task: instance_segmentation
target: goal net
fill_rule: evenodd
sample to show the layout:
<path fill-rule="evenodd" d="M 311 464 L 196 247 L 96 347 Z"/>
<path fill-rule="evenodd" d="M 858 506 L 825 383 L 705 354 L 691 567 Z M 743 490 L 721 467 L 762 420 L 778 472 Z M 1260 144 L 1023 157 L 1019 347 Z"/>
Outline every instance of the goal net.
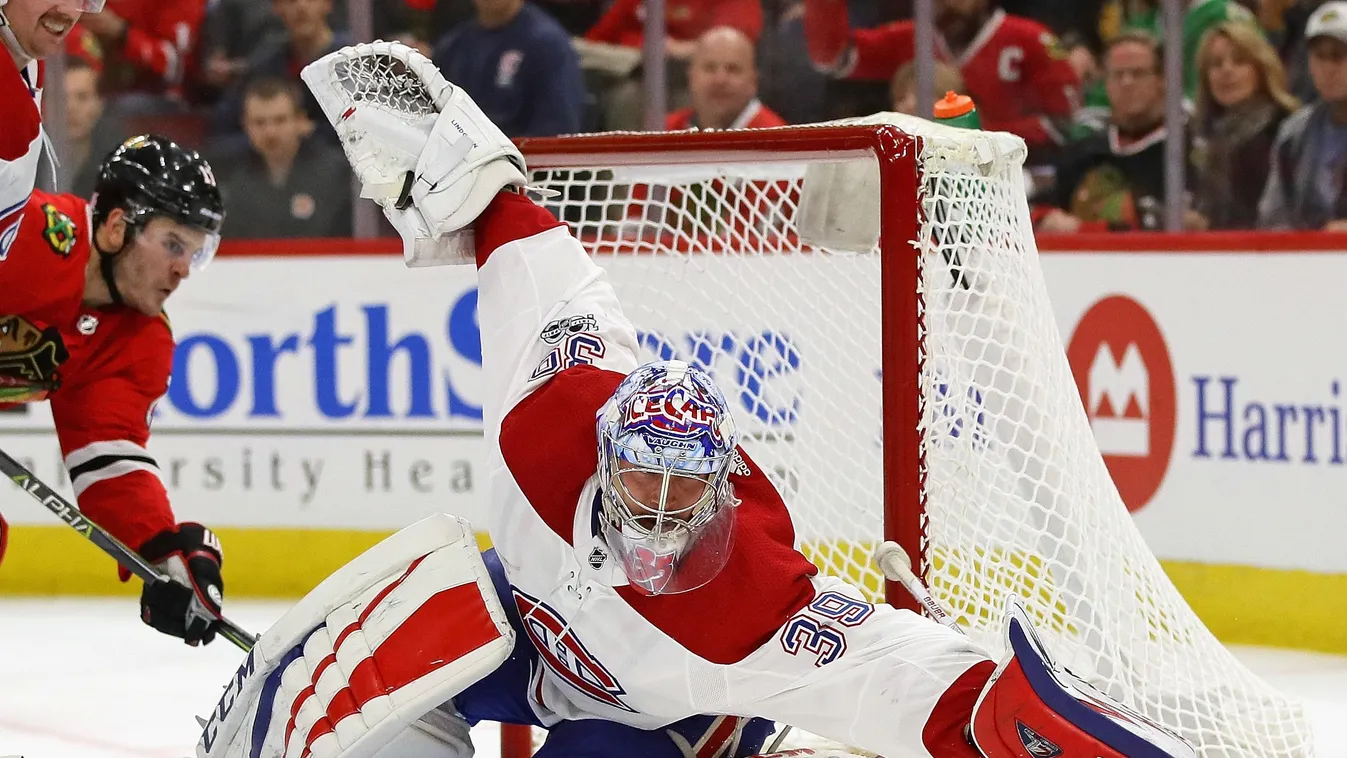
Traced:
<path fill-rule="evenodd" d="M 1132 524 L 1093 439 L 1058 333 L 1033 241 L 1022 174 L 1023 142 L 1005 135 L 963 131 L 887 114 L 841 124 L 749 132 L 606 135 L 526 141 L 522 145 L 536 184 L 558 191 L 547 203 L 607 269 L 650 358 L 683 358 L 706 367 L 726 391 L 747 438 L 743 445 L 773 478 L 793 514 L 799 546 L 823 571 L 847 578 L 878 600 L 907 601 L 887 587 L 869 558 L 880 539 L 896 539 L 908 550 L 934 594 L 977 642 L 1001 656 L 1001 618 L 1008 595 L 1021 598 L 1049 649 L 1067 668 L 1109 694 L 1187 736 L 1207 756 L 1306 756 L 1313 750 L 1302 708 L 1253 676 L 1213 637 L 1184 602 Z"/>

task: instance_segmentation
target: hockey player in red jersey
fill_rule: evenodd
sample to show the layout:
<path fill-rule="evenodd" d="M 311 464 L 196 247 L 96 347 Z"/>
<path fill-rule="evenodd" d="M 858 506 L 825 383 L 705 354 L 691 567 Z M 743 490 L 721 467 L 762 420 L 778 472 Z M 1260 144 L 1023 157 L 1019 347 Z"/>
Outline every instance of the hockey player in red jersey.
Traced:
<path fill-rule="evenodd" d="M 43 79 L 41 59 L 59 50 L 83 13 L 100 11 L 104 0 L 0 0 L 0 74 L 0 103 L 3 107 L 0 123 L 0 261 L 4 258 L 15 241 L 25 205 L 34 188 L 38 164 L 44 141 L 40 108 Z"/>
<path fill-rule="evenodd" d="M 93 203 L 74 196 L 34 192 L 25 206 L 19 236 L 7 256 L 0 256 L 0 402 L 8 404 L 49 399 L 60 445 L 78 503 L 87 516 L 178 581 L 147 584 L 141 598 L 142 620 L 157 629 L 197 645 L 213 639 L 222 599 L 221 552 L 216 536 L 200 524 L 176 523 L 154 460 L 145 449 L 153 406 L 167 390 L 175 341 L 162 305 L 184 279 L 207 264 L 217 248 L 224 210 L 212 171 L 200 156 L 162 137 L 130 138 L 101 164 Z"/>
<path fill-rule="evenodd" d="M 936 58 L 958 67 L 979 110 L 985 129 L 1011 132 L 1025 139 L 1030 148 L 1048 148 L 1064 143 L 1063 135 L 1080 104 L 1080 83 L 1064 49 L 1052 32 L 1037 22 L 992 8 L 993 0 L 936 0 Z M 899 21 L 875 28 L 853 30 L 849 27 L 846 0 L 805 0 L 805 28 L 808 52 L 817 67 L 839 78 L 888 81 L 903 64 L 915 58 L 915 27 L 912 21 Z"/>

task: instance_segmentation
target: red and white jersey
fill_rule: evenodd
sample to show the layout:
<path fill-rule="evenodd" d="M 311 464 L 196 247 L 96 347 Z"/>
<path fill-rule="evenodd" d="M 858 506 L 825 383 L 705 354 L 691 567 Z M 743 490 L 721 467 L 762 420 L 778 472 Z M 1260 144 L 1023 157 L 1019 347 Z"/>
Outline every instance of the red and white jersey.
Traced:
<path fill-rule="evenodd" d="M 1011 132 L 1025 139 L 1031 148 L 1064 143 L 1059 125 L 1070 121 L 1080 104 L 1080 82 L 1059 40 L 1048 28 L 1028 18 L 1008 14 L 996 9 L 967 48 L 956 55 L 941 35 L 935 35 L 936 58 L 958 68 L 986 129 Z M 915 58 L 915 27 L 912 21 L 894 22 L 870 29 L 849 29 L 845 4 L 830 0 L 806 0 L 805 31 L 810 56 L 818 67 L 838 77 L 873 80 L 889 80 L 899 68 Z"/>
<path fill-rule="evenodd" d="M 597 532 L 598 462 L 596 415 L 623 377 L 639 365 L 637 337 L 605 275 L 559 221 L 522 195 L 500 194 L 475 223 L 479 285 L 478 314 L 483 348 L 490 536 L 507 572 L 524 627 L 545 666 L 535 671 L 529 700 L 543 723 L 597 717 L 649 730 L 699 713 L 766 717 L 883 754 L 975 755 L 960 734 L 992 663 L 964 637 L 909 612 L 866 602 L 861 592 L 837 578 L 825 577 L 794 547 L 794 528 L 780 495 L 745 450 L 731 477 L 739 500 L 733 550 L 723 571 L 703 587 L 683 594 L 647 596 L 631 588 Z"/>
<path fill-rule="evenodd" d="M 16 239 L 26 203 L 35 186 L 36 174 L 44 140 L 40 108 L 41 103 L 42 65 L 35 60 L 19 68 L 6 47 L 0 43 L 0 101 L 3 105 L 4 117 L 0 119 L 0 262 L 5 259 Z"/>
<path fill-rule="evenodd" d="M 0 261 L 0 401 L 0 406 L 49 399 L 62 452 L 81 510 L 133 549 L 175 522 L 157 466 L 146 450 L 152 406 L 166 393 L 175 345 L 165 316 L 149 317 L 124 306 L 94 309 L 82 305 L 86 267 L 92 253 L 88 203 L 77 196 L 34 192 L 25 207 L 19 236 L 8 257 Z"/>

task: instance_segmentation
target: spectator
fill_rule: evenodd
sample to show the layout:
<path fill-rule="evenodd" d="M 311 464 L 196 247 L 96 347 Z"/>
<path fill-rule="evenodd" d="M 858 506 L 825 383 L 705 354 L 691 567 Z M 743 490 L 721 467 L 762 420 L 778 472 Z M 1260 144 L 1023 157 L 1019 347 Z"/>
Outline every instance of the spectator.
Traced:
<path fill-rule="evenodd" d="M 891 93 L 892 107 L 895 112 L 911 115 L 919 115 L 924 118 L 931 118 L 933 114 L 918 114 L 917 109 L 916 62 L 909 62 L 898 69 L 891 81 Z M 965 92 L 965 83 L 957 68 L 945 63 L 935 62 L 932 96 L 932 103 L 939 101 L 948 91 Z"/>
<path fill-rule="evenodd" d="M 549 136 L 578 132 L 580 128 L 586 95 L 578 58 L 564 29 L 541 9 L 524 0 L 475 0 L 476 18 L 459 26 L 437 45 L 432 59 L 448 80 L 462 87 L 481 107 L 491 120 L 510 137 Z"/>
<path fill-rule="evenodd" d="M 685 61 L 690 59 L 698 39 L 710 29 L 721 26 L 737 28 L 755 44 L 762 30 L 762 9 L 760 0 L 668 0 L 665 5 L 666 33 L 666 50 L 671 58 Z M 638 48 L 644 45 L 644 2 L 640 0 L 615 0 L 606 12 L 585 36 L 588 40 Z"/>
<path fill-rule="evenodd" d="M 222 171 L 220 186 L 231 216 L 237 222 L 226 225 L 225 235 L 234 238 L 339 237 L 351 235 L 351 175 L 342 152 L 312 135 L 312 125 L 303 110 L 297 83 L 283 78 L 262 78 L 251 81 L 243 93 L 244 127 L 250 148 L 243 159 L 227 163 L 233 170 Z"/>
<path fill-rule="evenodd" d="M 1344 191 L 1344 180 L 1347 175 L 1347 3 L 1340 0 L 1323 4 L 1309 19 L 1305 34 L 1309 47 L 1309 70 L 1319 101 L 1296 112 L 1281 125 L 1273 150 L 1271 168 L 1259 207 L 1259 226 L 1264 228 L 1345 231 L 1347 227 L 1347 195 Z"/>
<path fill-rule="evenodd" d="M 1035 214 L 1037 231 L 1065 233 L 1130 229 L 1159 230 L 1163 223 L 1165 158 L 1165 85 L 1162 73 L 1163 54 L 1159 43 L 1144 31 L 1123 32 L 1108 45 L 1105 55 L 1105 79 L 1112 108 L 1108 129 L 1071 144 L 1058 161 L 1050 209 L 1038 209 Z"/>
<path fill-rule="evenodd" d="M 1206 32 L 1217 25 L 1230 21 L 1240 21 L 1256 25 L 1257 19 L 1246 7 L 1236 0 L 1191 0 L 1184 15 L 1181 40 L 1184 63 L 1185 93 L 1190 97 L 1194 96 L 1198 87 L 1199 77 L 1196 64 L 1197 51 Z M 1120 13 L 1122 30 L 1133 29 L 1147 32 L 1157 39 L 1164 39 L 1168 36 L 1163 28 L 1163 0 L 1127 0 L 1118 4 L 1123 6 Z"/>
<path fill-rule="evenodd" d="M 829 90 L 835 83 L 811 66 L 805 47 L 803 0 L 770 0 L 764 6 L 765 20 L 764 30 L 758 41 L 759 97 L 789 123 L 812 123 L 829 118 Z"/>
<path fill-rule="evenodd" d="M 1059 41 L 1047 28 L 1031 20 L 1007 15 L 1003 10 L 992 10 L 990 0 L 936 0 L 937 59 L 958 65 L 986 128 L 1012 132 L 1024 138 L 1031 148 L 1046 149 L 1061 145 L 1079 102 L 1079 81 Z M 911 21 L 895 22 L 872 29 L 851 30 L 843 0 L 806 0 L 805 28 L 810 57 L 816 65 L 837 77 L 889 81 L 900 66 L 915 57 L 915 28 Z"/>
<path fill-rule="evenodd" d="M 272 45 L 285 34 L 285 29 L 271 3 L 258 0 L 218 0 L 210 3 L 206 15 L 200 47 L 201 68 L 198 74 L 198 83 L 206 88 L 202 95 L 213 100 L 239 81 L 247 73 L 248 61 L 263 46 Z"/>
<path fill-rule="evenodd" d="M 671 107 L 678 108 L 687 104 L 687 66 L 700 36 L 715 27 L 728 26 L 737 29 L 756 44 L 764 26 L 761 0 L 667 0 L 665 4 L 666 37 L 665 48 L 667 58 L 666 81 Z M 589 41 L 640 49 L 644 43 L 644 2 L 640 0 L 615 0 L 602 17 L 584 36 Z M 607 83 L 602 99 L 604 126 L 609 129 L 636 130 L 644 128 L 644 93 L 640 70 L 621 80 Z"/>
<path fill-rule="evenodd" d="M 216 118 L 217 128 L 227 133 L 236 134 L 242 119 L 243 92 L 249 82 L 257 79 L 274 77 L 285 78 L 299 84 L 299 72 L 312 61 L 351 43 L 348 33 L 334 31 L 328 22 L 333 0 L 273 0 L 273 6 L 285 29 L 285 34 L 270 41 L 256 50 L 250 59 L 244 77 L 222 101 L 217 108 Z M 302 88 L 304 111 L 317 129 L 316 134 L 334 145 L 339 144 L 336 135 L 312 94 Z M 226 146 L 237 148 L 241 140 L 236 139 Z"/>
<path fill-rule="evenodd" d="M 701 36 L 693 53 L 689 70 L 689 90 L 692 106 L 669 114 L 665 127 L 671 131 L 691 128 L 712 129 L 764 128 L 787 125 L 783 119 L 758 100 L 758 80 L 753 42 L 739 30 L 732 27 L 716 27 Z"/>
<path fill-rule="evenodd" d="M 85 197 L 92 196 L 98 169 L 104 157 L 122 142 L 125 136 L 112 118 L 105 113 L 103 98 L 99 90 L 100 72 L 87 57 L 67 56 L 64 82 L 66 97 L 66 136 L 69 149 L 69 192 Z"/>
<path fill-rule="evenodd" d="M 1308 45 L 1305 35 L 1306 26 L 1309 18 L 1326 0 L 1295 0 L 1284 12 L 1283 31 L 1279 51 L 1288 71 L 1290 92 L 1303 102 L 1313 101 L 1316 97 L 1315 87 L 1308 70 Z"/>
<path fill-rule="evenodd" d="M 122 95 L 123 105 L 140 110 L 162 110 L 166 100 L 181 100 L 186 73 L 195 53 L 197 37 L 206 8 L 206 0 L 107 0 L 103 12 L 81 16 L 80 25 L 98 37 L 105 56 L 103 83 L 105 93 Z M 125 93 L 133 93 L 140 97 L 126 98 Z"/>
<path fill-rule="evenodd" d="M 1256 227 L 1259 200 L 1269 172 L 1272 148 L 1280 125 L 1300 104 L 1287 90 L 1285 72 L 1274 50 L 1253 25 L 1242 22 L 1227 22 L 1213 28 L 1204 39 L 1196 60 L 1201 77 L 1197 100 L 1195 165 L 1198 175 L 1194 203 L 1198 225 L 1207 229 L 1247 229 Z"/>

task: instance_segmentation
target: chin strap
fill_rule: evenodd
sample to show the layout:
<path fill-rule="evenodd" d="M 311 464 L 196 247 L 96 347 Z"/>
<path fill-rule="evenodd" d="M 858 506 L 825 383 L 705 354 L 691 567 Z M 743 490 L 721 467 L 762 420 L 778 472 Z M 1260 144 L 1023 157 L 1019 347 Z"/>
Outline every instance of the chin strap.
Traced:
<path fill-rule="evenodd" d="M 124 300 L 116 284 L 114 268 L 117 253 L 104 252 L 95 241 L 93 245 L 95 255 L 99 255 L 99 265 L 102 278 L 109 292 L 113 305 L 124 305 Z"/>

